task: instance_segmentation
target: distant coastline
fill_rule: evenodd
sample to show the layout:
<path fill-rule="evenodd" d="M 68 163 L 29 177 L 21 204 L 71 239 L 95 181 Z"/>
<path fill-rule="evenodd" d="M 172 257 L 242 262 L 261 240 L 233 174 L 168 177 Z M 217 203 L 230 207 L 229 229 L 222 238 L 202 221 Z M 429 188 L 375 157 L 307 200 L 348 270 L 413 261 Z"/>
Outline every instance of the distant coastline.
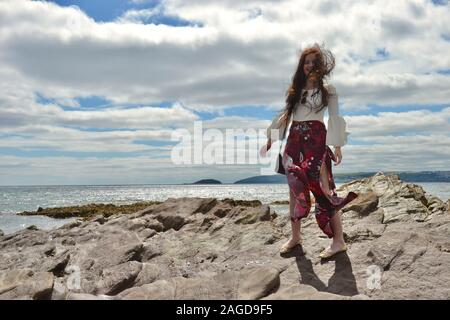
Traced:
<path fill-rule="evenodd" d="M 89 187 L 137 186 L 150 186 L 173 185 L 190 185 L 213 184 L 221 184 L 225 185 L 234 184 L 282 184 L 286 183 L 286 176 L 279 174 L 275 174 L 273 175 L 264 175 L 252 176 L 232 182 L 224 182 L 217 179 L 209 178 L 201 179 L 194 182 L 176 183 L 123 183 L 101 184 L 38 184 L 0 185 L 0 188 L 13 188 L 30 187 L 34 188 L 45 187 L 58 187 L 62 186 L 71 187 L 80 187 L 84 186 Z M 386 175 L 396 174 L 403 182 L 412 182 L 419 183 L 423 182 L 430 183 L 450 183 L 450 171 L 422 171 L 418 172 L 404 171 L 379 171 Z M 344 183 L 369 177 L 377 173 L 378 172 L 357 172 L 353 173 L 335 173 L 334 178 L 336 183 Z"/>
<path fill-rule="evenodd" d="M 398 175 L 399 179 L 405 182 L 450 182 L 450 171 L 422 171 L 418 172 L 402 171 L 403 172 L 395 171 L 381 171 L 386 175 Z M 254 176 L 238 180 L 229 184 L 281 184 L 286 182 L 286 176 L 279 174 L 269 175 Z M 374 175 L 378 172 L 357 172 L 355 173 L 338 173 L 334 174 L 335 182 L 338 183 L 344 183 L 369 177 Z M 221 181 L 214 179 L 203 179 L 193 183 L 185 183 L 188 184 L 222 184 Z"/>
<path fill-rule="evenodd" d="M 199 180 L 193 183 L 186 183 L 189 184 L 221 184 L 223 183 L 218 180 L 214 179 L 203 179 Z"/>

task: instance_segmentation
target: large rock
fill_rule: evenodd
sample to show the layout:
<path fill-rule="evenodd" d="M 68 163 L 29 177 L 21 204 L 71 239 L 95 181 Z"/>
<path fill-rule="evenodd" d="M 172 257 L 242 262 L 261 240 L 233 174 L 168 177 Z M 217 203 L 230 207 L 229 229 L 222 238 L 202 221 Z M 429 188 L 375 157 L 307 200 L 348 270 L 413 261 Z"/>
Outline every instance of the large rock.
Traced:
<path fill-rule="evenodd" d="M 312 286 L 296 283 L 284 288 L 268 296 L 263 298 L 263 300 L 343 300 L 358 299 L 365 300 L 370 298 L 364 295 L 356 295 L 352 297 L 340 295 L 335 294 L 321 291 L 319 291 Z"/>
<path fill-rule="evenodd" d="M 430 215 L 442 213 L 445 209 L 445 205 L 439 198 L 428 196 L 422 187 L 409 183 L 402 182 L 397 175 L 390 175 L 386 176 L 381 172 L 379 172 L 371 177 L 350 182 L 339 187 L 337 191 L 351 191 L 360 193 L 364 198 L 350 205 L 356 206 L 359 201 L 366 201 L 366 197 L 370 197 L 367 201 L 372 205 L 375 203 L 374 196 L 378 197 L 378 207 L 383 207 L 383 223 L 406 221 L 425 221 Z M 369 209 L 375 209 L 371 205 Z"/>
<path fill-rule="evenodd" d="M 77 293 L 71 292 L 67 295 L 66 300 L 117 300 L 117 298 L 113 296 L 101 295 L 95 295 L 84 293 Z"/>
<path fill-rule="evenodd" d="M 0 299 L 19 299 L 28 300 L 32 299 L 36 300 L 45 299 L 50 299 L 52 293 L 54 277 L 51 273 L 45 272 L 35 272 L 30 269 L 17 269 L 9 271 L 0 271 Z"/>
<path fill-rule="evenodd" d="M 89 220 L 99 215 L 107 217 L 116 214 L 122 214 L 133 213 L 154 204 L 161 203 L 156 201 L 151 201 L 147 202 L 140 202 L 127 205 L 101 204 L 90 204 L 79 206 L 62 207 L 52 208 L 45 208 L 40 207 L 35 211 L 30 212 L 26 211 L 17 214 L 19 215 L 43 215 L 54 218 L 61 218 L 80 217 Z"/>
<path fill-rule="evenodd" d="M 238 283 L 237 296 L 238 299 L 258 299 L 264 297 L 278 289 L 280 282 L 279 275 L 280 271 L 272 268 L 262 267 L 257 268 L 245 269 L 242 270 L 239 275 L 240 277 L 237 282 Z"/>
<path fill-rule="evenodd" d="M 357 212 L 362 215 L 366 215 L 376 210 L 378 206 L 379 202 L 379 198 L 377 194 L 374 192 L 370 191 L 368 192 L 363 192 L 358 195 L 358 197 L 342 209 L 343 213 L 344 212 L 352 210 Z"/>
<path fill-rule="evenodd" d="M 430 195 L 426 195 L 428 211 L 429 210 L 431 214 L 436 213 L 440 213 L 444 212 L 448 210 L 447 204 L 442 201 L 442 200 L 435 196 Z"/>
<path fill-rule="evenodd" d="M 169 280 L 159 280 L 152 283 L 126 290 L 119 295 L 121 299 L 150 299 L 154 300 L 167 299 L 181 299 L 185 300 L 210 299 L 258 299 L 263 297 L 278 289 L 279 283 L 279 270 L 268 267 L 252 267 L 237 271 L 228 271 L 209 277 L 202 277 L 190 278 L 176 277 Z"/>
<path fill-rule="evenodd" d="M 114 295 L 128 288 L 135 283 L 133 282 L 142 270 L 142 263 L 135 261 L 129 261 L 103 270 L 101 274 L 100 281 L 97 282 L 96 293 L 110 295 Z"/>
<path fill-rule="evenodd" d="M 220 200 L 212 198 L 172 198 L 126 215 L 98 215 L 87 221 L 75 221 L 51 231 L 27 229 L 0 237 L 0 299 L 70 299 L 79 300 L 102 299 L 411 299 L 450 299 L 448 280 L 450 276 L 450 216 L 447 203 L 424 192 L 420 186 L 404 183 L 396 177 L 379 173 L 372 177 L 351 182 L 338 189 L 338 196 L 351 191 L 359 192 L 359 197 L 342 209 L 343 231 L 349 250 L 326 261 L 319 259 L 319 252 L 331 242 L 318 227 L 313 214 L 302 221 L 303 246 L 295 249 L 289 254 L 281 256 L 278 250 L 292 232 L 288 217 L 275 213 L 272 208 L 257 201 Z"/>

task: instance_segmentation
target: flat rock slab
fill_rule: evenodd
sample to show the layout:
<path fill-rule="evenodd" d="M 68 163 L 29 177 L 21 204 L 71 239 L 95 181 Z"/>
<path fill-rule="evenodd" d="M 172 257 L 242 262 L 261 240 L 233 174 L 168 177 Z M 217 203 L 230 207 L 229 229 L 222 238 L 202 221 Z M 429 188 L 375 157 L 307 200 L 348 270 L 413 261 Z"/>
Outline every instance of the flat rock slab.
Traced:
<path fill-rule="evenodd" d="M 303 244 L 286 255 L 279 255 L 280 246 L 290 237 L 291 228 L 288 217 L 277 213 L 269 206 L 258 201 L 239 201 L 231 199 L 199 198 L 170 198 L 161 203 L 154 203 L 133 213 L 97 215 L 88 221 L 74 221 L 50 232 L 31 228 L 7 235 L 0 235 L 0 299 L 69 299 L 73 300 L 150 299 L 406 299 L 450 299 L 450 216 L 448 203 L 428 194 L 419 186 L 401 181 L 396 177 L 378 173 L 371 177 L 344 184 L 337 190 L 340 197 L 352 190 L 360 195 L 341 210 L 345 240 L 349 250 L 325 261 L 319 258 L 319 253 L 331 242 L 318 228 L 313 213 L 302 221 Z"/>

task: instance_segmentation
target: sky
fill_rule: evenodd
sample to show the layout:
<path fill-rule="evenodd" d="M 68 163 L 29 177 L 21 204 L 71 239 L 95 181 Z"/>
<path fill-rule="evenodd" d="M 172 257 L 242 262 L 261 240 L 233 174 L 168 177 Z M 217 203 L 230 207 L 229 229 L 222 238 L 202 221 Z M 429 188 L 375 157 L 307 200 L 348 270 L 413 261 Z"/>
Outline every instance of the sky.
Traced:
<path fill-rule="evenodd" d="M 285 93 L 290 83 L 302 49 L 315 43 L 324 44 L 336 57 L 336 66 L 328 82 L 335 86 L 339 97 L 339 111 L 347 123 L 348 143 L 342 147 L 343 159 L 341 164 L 332 168 L 335 173 L 392 171 L 421 171 L 450 170 L 450 68 L 450 5 L 448 1 L 414 0 L 333 1 L 327 0 L 251 0 L 247 1 L 227 0 L 104 0 L 56 1 L 0 0 L 0 172 L 0 185 L 97 184 L 136 184 L 183 183 L 211 177 L 227 183 L 260 174 L 261 164 L 211 164 L 181 165 L 172 162 L 171 153 L 179 141 L 173 141 L 173 132 L 186 129 L 192 132 L 195 121 L 201 121 L 204 129 L 218 130 L 256 128 L 265 131 L 278 111 L 284 107 Z M 259 142 L 261 135 L 248 138 Z"/>

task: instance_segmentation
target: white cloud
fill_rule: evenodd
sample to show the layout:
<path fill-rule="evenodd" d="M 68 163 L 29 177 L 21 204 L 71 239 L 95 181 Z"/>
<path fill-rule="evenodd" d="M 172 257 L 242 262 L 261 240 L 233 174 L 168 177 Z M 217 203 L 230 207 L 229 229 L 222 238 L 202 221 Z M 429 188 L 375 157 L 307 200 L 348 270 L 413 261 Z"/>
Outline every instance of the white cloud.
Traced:
<path fill-rule="evenodd" d="M 204 128 L 265 128 L 270 121 L 250 117 L 222 116 L 227 107 L 239 105 L 267 106 L 279 110 L 284 104 L 284 96 L 296 66 L 300 49 L 308 44 L 324 42 L 336 56 L 337 64 L 331 80 L 338 89 L 342 111 L 367 109 L 370 104 L 393 106 L 404 104 L 448 104 L 450 95 L 450 75 L 438 71 L 450 70 L 450 25 L 447 21 L 450 14 L 450 6 L 436 6 L 427 0 L 399 1 L 375 0 L 370 2 L 340 1 L 261 1 L 199 1 L 164 0 L 156 8 L 128 11 L 115 22 L 97 23 L 76 7 L 61 7 L 51 2 L 18 0 L 0 0 L 0 130 L 2 147 L 14 147 L 29 151 L 38 148 L 61 151 L 94 152 L 147 152 L 151 155 L 167 155 L 168 146 L 154 147 L 134 142 L 148 139 L 169 140 L 170 129 L 174 127 L 190 127 L 198 117 L 193 111 L 217 112 L 220 116 L 204 122 Z M 449 108 L 435 112 L 422 110 L 371 115 L 346 116 L 352 140 L 359 144 L 345 146 L 344 171 L 388 169 L 448 169 L 448 152 Z M 202 26 L 173 27 L 166 25 L 146 25 L 141 22 L 160 13 L 186 21 L 199 22 Z M 76 97 L 100 96 L 119 106 L 82 111 Z M 66 107 L 35 102 L 37 92 Z M 77 129 L 114 128 L 122 131 L 102 132 L 82 131 Z M 176 101 L 170 108 L 153 107 L 158 101 Z M 140 104 L 144 107 L 125 108 L 130 104 Z M 136 172 L 147 168 L 136 163 Z M 65 158 L 70 165 L 76 158 Z M 21 159 L 35 163 L 42 160 Z M 241 175 L 244 168 L 235 168 Z M 136 5 L 145 1 L 135 0 Z"/>
<path fill-rule="evenodd" d="M 0 110 L 0 126 L 11 127 L 31 122 L 38 122 L 42 124 L 49 124 L 87 128 L 147 129 L 152 128 L 185 126 L 198 118 L 196 115 L 179 105 L 174 105 L 170 108 L 150 107 L 125 108 L 106 108 L 101 110 L 89 111 L 70 110 L 66 111 L 59 106 L 50 104 L 46 105 L 42 105 L 32 104 L 26 108 L 18 109 L 11 107 L 6 107 Z"/>
<path fill-rule="evenodd" d="M 338 62 L 333 80 L 341 93 L 343 105 L 350 108 L 371 103 L 393 104 L 410 102 L 419 100 L 424 103 L 437 103 L 449 95 L 449 76 L 437 76 L 434 71 L 450 68 L 450 59 L 447 54 L 450 44 L 442 36 L 450 33 L 446 18 L 449 12 L 448 6 L 433 6 L 427 1 L 374 1 L 370 4 L 345 1 L 338 5 L 331 2 L 295 1 L 199 2 L 163 1 L 164 13 L 186 20 L 203 22 L 204 27 L 178 27 L 147 25 L 128 23 L 97 23 L 75 8 L 63 8 L 51 3 L 24 1 L 4 1 L 0 6 L 2 59 L 3 63 L 21 72 L 37 91 L 66 98 L 82 95 L 106 96 L 115 102 L 144 102 L 170 99 L 183 101 L 187 105 L 210 110 L 230 105 L 253 104 L 282 105 L 284 94 L 296 65 L 298 50 L 309 43 L 325 41 L 335 54 Z M 365 61 L 373 59 L 376 51 L 383 47 L 389 53 L 389 60 L 368 65 Z M 132 12 L 134 16 L 154 14 L 163 7 Z M 350 53 L 358 60 L 350 59 Z"/>
<path fill-rule="evenodd" d="M 145 156 L 110 158 L 91 157 L 83 158 L 59 157 L 31 157 L 27 158 L 12 156 L 0 156 L 0 169 L 6 173 L 2 175 L 1 185 L 54 184 L 121 184 L 178 183 L 193 182 L 208 177 L 218 177 L 224 182 L 233 182 L 249 175 L 259 175 L 259 166 L 238 165 L 224 166 L 220 168 L 214 166 L 186 165 L 173 166 L 164 159 L 157 159 Z"/>
<path fill-rule="evenodd" d="M 149 155 L 167 156 L 171 153 L 169 144 L 156 147 L 144 144 L 140 141 L 153 140 L 157 140 L 170 141 L 172 130 L 148 130 L 126 131 L 112 131 L 102 132 L 82 131 L 74 129 L 51 126 L 39 125 L 29 125 L 7 130 L 1 130 L 0 135 L 5 134 L 0 141 L 0 147 L 13 147 L 24 151 L 42 150 L 80 152 L 92 152 L 97 153 L 116 152 L 120 153 L 133 152 L 148 152 Z"/>
<path fill-rule="evenodd" d="M 404 133 L 408 134 L 420 132 L 433 134 L 437 133 L 448 134 L 450 131 L 450 106 L 438 112 L 433 112 L 429 110 L 421 110 L 402 112 L 380 112 L 376 115 L 344 116 L 352 133 L 352 138 L 356 136 L 358 138 L 394 134 L 400 134 Z"/>
<path fill-rule="evenodd" d="M 379 143 L 375 143 L 376 138 L 372 139 L 374 143 L 367 145 L 349 145 L 343 149 L 343 161 L 341 165 L 337 166 L 336 172 L 356 172 L 379 171 L 401 171 L 448 170 L 450 163 L 449 164 L 450 149 L 448 146 L 449 138 L 442 135 L 438 135 L 431 138 L 429 137 L 410 137 L 404 138 L 394 137 L 380 138 Z M 446 141 L 442 143 L 439 141 Z"/>
<path fill-rule="evenodd" d="M 450 95 L 450 77 L 434 74 L 437 70 L 450 69 L 449 42 L 442 37 L 450 34 L 450 28 L 446 21 L 450 6 L 434 6 L 428 1 L 374 1 L 370 3 L 317 1 L 207 1 L 184 1 L 166 0 L 157 8 L 129 11 L 121 23 L 97 23 L 76 8 L 63 8 L 51 3 L 33 1 L 4 1 L 0 4 L 2 63 L 20 71 L 37 91 L 66 98 L 82 95 L 105 96 L 118 103 L 178 100 L 194 108 L 212 110 L 231 105 L 256 104 L 283 105 L 284 95 L 297 62 L 298 49 L 309 43 L 324 41 L 336 55 L 337 65 L 333 79 L 341 95 L 345 108 L 357 108 L 368 103 L 391 104 L 410 103 L 417 101 L 424 103 L 440 103 Z M 189 21 L 200 21 L 205 27 L 174 27 L 162 25 L 146 25 L 124 22 L 161 12 Z M 379 48 L 385 48 L 390 60 L 367 64 Z"/>
<path fill-rule="evenodd" d="M 122 23 L 142 23 L 151 18 L 157 15 L 162 13 L 161 9 L 162 8 L 158 6 L 150 9 L 142 9 L 138 10 L 136 9 L 132 9 L 128 10 L 124 13 L 118 18 L 116 20 L 117 22 Z"/>

